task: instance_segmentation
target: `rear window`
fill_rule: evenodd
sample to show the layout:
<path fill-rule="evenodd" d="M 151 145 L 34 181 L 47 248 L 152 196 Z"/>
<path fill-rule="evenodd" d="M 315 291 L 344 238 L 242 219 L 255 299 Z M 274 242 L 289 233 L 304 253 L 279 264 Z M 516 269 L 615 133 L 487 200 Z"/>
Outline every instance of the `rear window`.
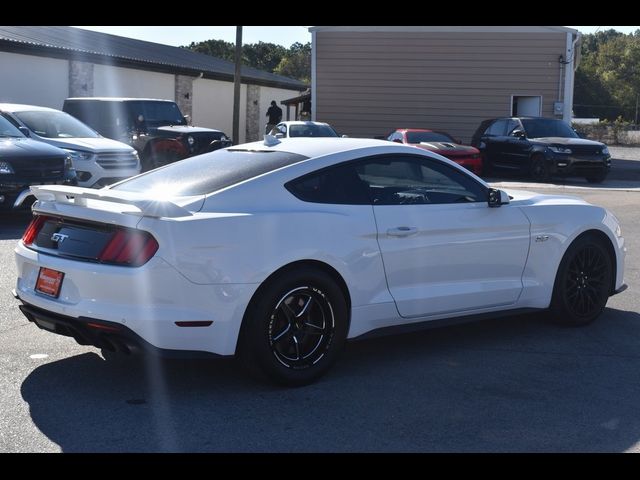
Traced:
<path fill-rule="evenodd" d="M 169 196 L 187 196 L 211 193 L 238 183 L 272 171 L 307 159 L 308 157 L 292 153 L 276 151 L 255 151 L 235 149 L 222 149 L 214 152 L 185 159 L 125 181 L 112 188 L 118 190 L 137 192 L 155 192 L 165 194 Z"/>

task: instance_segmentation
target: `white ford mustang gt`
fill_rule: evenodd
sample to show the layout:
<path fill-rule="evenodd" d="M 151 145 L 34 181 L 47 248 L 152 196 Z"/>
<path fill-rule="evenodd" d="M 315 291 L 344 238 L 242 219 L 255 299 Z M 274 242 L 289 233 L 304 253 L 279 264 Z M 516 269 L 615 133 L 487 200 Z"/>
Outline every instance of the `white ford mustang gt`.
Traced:
<path fill-rule="evenodd" d="M 16 296 L 26 317 L 45 330 L 73 337 L 81 344 L 125 352 L 141 350 L 163 355 L 190 354 L 237 355 L 279 384 L 300 385 L 314 381 L 331 366 L 347 339 L 400 327 L 407 328 L 523 310 L 548 310 L 556 321 L 570 325 L 588 324 L 602 312 L 609 296 L 623 290 L 625 246 L 618 220 L 611 212 L 576 198 L 494 190 L 475 175 L 437 154 L 386 141 L 344 138 L 266 140 L 235 146 L 165 166 L 100 190 L 61 186 L 35 186 L 34 218 L 15 250 L 18 269 Z"/>

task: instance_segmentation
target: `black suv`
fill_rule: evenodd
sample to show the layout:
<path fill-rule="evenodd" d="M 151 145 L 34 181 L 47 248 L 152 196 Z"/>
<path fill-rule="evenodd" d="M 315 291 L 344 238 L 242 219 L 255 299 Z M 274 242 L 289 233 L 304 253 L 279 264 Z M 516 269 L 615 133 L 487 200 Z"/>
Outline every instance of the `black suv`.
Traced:
<path fill-rule="evenodd" d="M 220 130 L 189 126 L 186 119 L 175 102 L 166 100 L 135 98 L 95 97 L 85 98 L 69 98 L 64 101 L 63 111 L 74 116 L 97 131 L 103 136 L 128 143 L 138 151 L 143 171 L 149 170 L 188 157 L 205 153 L 232 145 L 231 140 Z"/>
<path fill-rule="evenodd" d="M 29 187 L 33 185 L 52 184 L 60 184 L 77 185 L 76 173 L 72 166 L 71 158 L 67 152 L 48 144 L 28 138 L 4 116 L 0 113 L 0 210 L 8 210 L 30 206 L 34 199 Z"/>
<path fill-rule="evenodd" d="M 483 158 L 483 171 L 487 173 L 494 169 L 507 169 L 527 174 L 539 181 L 549 181 L 553 175 L 574 176 L 582 176 L 592 183 L 602 182 L 609 172 L 611 163 L 609 151 L 605 144 L 598 142 L 580 138 L 576 132 L 562 120 L 534 117 L 510 117 L 483 121 L 472 137 L 471 144 L 481 151 Z"/>

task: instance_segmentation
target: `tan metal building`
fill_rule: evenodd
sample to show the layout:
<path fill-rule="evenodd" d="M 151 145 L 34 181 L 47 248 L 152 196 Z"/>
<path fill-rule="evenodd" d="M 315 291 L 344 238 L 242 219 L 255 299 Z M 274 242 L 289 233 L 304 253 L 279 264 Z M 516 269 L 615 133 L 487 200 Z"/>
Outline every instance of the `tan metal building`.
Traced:
<path fill-rule="evenodd" d="M 386 134 L 396 128 L 428 128 L 446 131 L 466 143 L 482 120 L 499 116 L 526 115 L 562 118 L 570 123 L 573 98 L 574 71 L 578 63 L 580 32 L 565 27 L 529 26 L 316 26 L 309 29 L 312 34 L 312 118 L 316 120 L 330 123 L 341 133 L 359 137 L 372 137 Z"/>

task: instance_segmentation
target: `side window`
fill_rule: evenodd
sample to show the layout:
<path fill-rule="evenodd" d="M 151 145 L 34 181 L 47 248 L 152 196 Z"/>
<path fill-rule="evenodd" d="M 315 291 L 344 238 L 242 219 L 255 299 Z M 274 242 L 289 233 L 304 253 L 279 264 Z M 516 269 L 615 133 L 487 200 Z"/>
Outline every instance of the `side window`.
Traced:
<path fill-rule="evenodd" d="M 506 135 L 507 124 L 507 120 L 497 120 L 486 130 L 485 135 L 492 136 L 502 136 Z"/>
<path fill-rule="evenodd" d="M 464 173 L 450 166 L 441 163 L 436 160 L 413 156 L 393 156 L 385 155 L 357 163 L 355 169 L 359 176 L 369 187 L 369 196 L 375 205 L 434 204 L 464 203 L 473 202 L 484 202 L 487 198 L 486 188 L 475 180 Z"/>
<path fill-rule="evenodd" d="M 512 119 L 508 121 L 507 126 L 507 135 L 511 135 L 514 130 L 518 129 L 522 129 L 522 128 L 519 121 Z"/>
<path fill-rule="evenodd" d="M 368 185 L 362 181 L 356 172 L 353 163 L 349 163 L 340 165 L 309 174 L 289 182 L 285 186 L 292 194 L 302 201 L 316 203 L 355 205 L 367 205 L 371 203 L 368 193 Z"/>

